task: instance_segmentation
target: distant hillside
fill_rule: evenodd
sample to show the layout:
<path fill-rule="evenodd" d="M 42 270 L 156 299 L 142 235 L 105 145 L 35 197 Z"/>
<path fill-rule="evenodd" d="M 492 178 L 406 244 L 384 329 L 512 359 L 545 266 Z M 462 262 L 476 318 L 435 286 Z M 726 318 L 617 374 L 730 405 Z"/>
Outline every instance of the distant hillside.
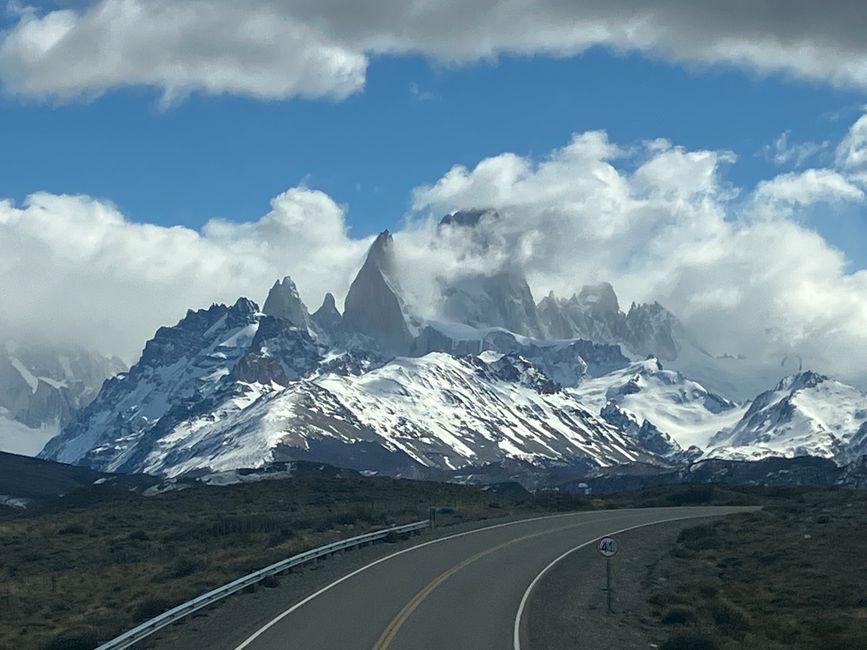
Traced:
<path fill-rule="evenodd" d="M 37 499 L 65 495 L 77 489 L 88 486 L 108 475 L 83 467 L 46 461 L 30 457 L 0 452 L 0 495 L 29 499 Z"/>

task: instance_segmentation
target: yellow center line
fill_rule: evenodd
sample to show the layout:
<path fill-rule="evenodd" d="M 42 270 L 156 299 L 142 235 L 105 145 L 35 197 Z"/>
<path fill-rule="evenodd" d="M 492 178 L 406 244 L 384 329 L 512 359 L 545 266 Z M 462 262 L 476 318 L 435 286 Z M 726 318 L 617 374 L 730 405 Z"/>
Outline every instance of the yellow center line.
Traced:
<path fill-rule="evenodd" d="M 517 538 L 482 551 L 466 559 L 442 573 L 415 595 L 388 625 L 374 645 L 372 650 L 386 650 L 391 644 L 401 627 L 412 614 L 433 591 L 450 577 L 476 561 L 511 545 L 534 538 L 559 532 L 591 524 L 596 524 L 615 520 L 597 520 L 589 522 L 583 522 L 563 527 L 531 534 Z"/>

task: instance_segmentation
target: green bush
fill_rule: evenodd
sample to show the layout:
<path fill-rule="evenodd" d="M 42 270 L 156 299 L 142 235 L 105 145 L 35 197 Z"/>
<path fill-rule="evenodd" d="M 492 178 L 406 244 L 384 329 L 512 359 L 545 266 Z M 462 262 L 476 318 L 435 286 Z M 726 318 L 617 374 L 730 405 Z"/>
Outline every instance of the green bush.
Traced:
<path fill-rule="evenodd" d="M 286 527 L 284 527 L 273 533 L 269 537 L 267 545 L 269 548 L 277 546 L 293 538 L 295 535 L 294 531 Z"/>
<path fill-rule="evenodd" d="M 714 486 L 707 484 L 699 484 L 685 487 L 683 490 L 669 495 L 666 499 L 670 504 L 676 506 L 691 505 L 708 504 L 712 502 L 715 495 Z"/>
<path fill-rule="evenodd" d="M 86 530 L 84 526 L 79 524 L 72 524 L 61 528 L 58 530 L 58 534 L 63 535 L 78 535 L 85 534 Z"/>
<path fill-rule="evenodd" d="M 744 609 L 725 599 L 717 599 L 710 602 L 708 607 L 711 615 L 716 624 L 721 628 L 731 631 L 741 631 L 749 628 L 749 617 Z"/>
<path fill-rule="evenodd" d="M 720 647 L 713 637 L 698 633 L 683 633 L 671 637 L 660 646 L 660 650 L 719 650 Z"/>
<path fill-rule="evenodd" d="M 279 587 L 279 579 L 275 576 L 267 576 L 263 579 L 261 583 L 263 587 L 268 588 L 275 588 Z"/>
<path fill-rule="evenodd" d="M 667 608 L 663 613 L 661 620 L 663 624 L 670 625 L 681 625 L 693 622 L 697 619 L 697 615 L 696 610 L 692 607 L 680 605 L 675 605 Z"/>
<path fill-rule="evenodd" d="M 137 622 L 142 622 L 155 617 L 170 609 L 176 604 L 162 597 L 152 597 L 144 600 L 137 606 L 134 613 L 134 617 Z"/>
<path fill-rule="evenodd" d="M 705 550 L 717 547 L 719 544 L 718 534 L 715 526 L 711 524 L 703 524 L 682 530 L 678 537 L 677 542 L 694 551 Z"/>
<path fill-rule="evenodd" d="M 171 578 L 180 578 L 188 576 L 200 570 L 205 566 L 202 560 L 188 556 L 181 556 L 174 562 L 167 572 L 167 576 Z"/>
<path fill-rule="evenodd" d="M 661 609 L 671 605 L 686 605 L 689 603 L 689 599 L 685 596 L 679 593 L 668 591 L 664 592 L 657 592 L 650 596 L 649 601 L 653 606 Z"/>
<path fill-rule="evenodd" d="M 91 650 L 100 644 L 96 634 L 90 632 L 75 634 L 62 634 L 56 637 L 44 646 L 44 650 Z"/>

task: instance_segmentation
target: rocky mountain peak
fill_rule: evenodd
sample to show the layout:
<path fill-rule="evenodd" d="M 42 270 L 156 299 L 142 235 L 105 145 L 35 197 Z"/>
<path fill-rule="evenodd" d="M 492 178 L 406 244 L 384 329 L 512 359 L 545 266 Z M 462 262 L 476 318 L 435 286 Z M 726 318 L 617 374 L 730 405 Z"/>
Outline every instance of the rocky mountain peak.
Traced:
<path fill-rule="evenodd" d="M 445 289 L 445 299 L 443 305 L 443 314 L 450 320 L 475 327 L 501 327 L 515 333 L 528 336 L 538 337 L 542 335 L 542 329 L 534 300 L 529 286 L 524 276 L 519 270 L 510 269 L 491 275 L 465 277 Z"/>
<path fill-rule="evenodd" d="M 741 420 L 733 427 L 719 432 L 711 441 L 709 456 L 738 459 L 752 459 L 770 456 L 817 456 L 831 459 L 840 464 L 848 463 L 863 452 L 867 438 L 867 396 L 862 391 L 812 371 L 804 371 L 783 379 L 772 389 L 761 394 L 755 398 Z"/>
<path fill-rule="evenodd" d="M 478 226 L 480 222 L 487 219 L 494 220 L 499 219 L 499 213 L 493 209 L 483 209 L 476 208 L 472 209 L 459 210 L 444 216 L 439 223 L 440 228 L 445 226 L 471 228 Z"/>
<path fill-rule="evenodd" d="M 321 329 L 331 334 L 335 333 L 342 325 L 343 318 L 336 306 L 336 302 L 333 293 L 326 293 L 322 305 L 311 316 L 311 320 Z"/>
<path fill-rule="evenodd" d="M 619 301 L 612 285 L 606 281 L 595 285 L 584 285 L 576 297 L 578 302 L 590 309 L 593 313 L 608 315 L 616 315 L 620 312 Z"/>
<path fill-rule="evenodd" d="M 377 236 L 370 248 L 364 265 L 372 264 L 377 266 L 386 274 L 393 272 L 393 248 L 394 244 L 392 234 L 386 229 Z"/>
<path fill-rule="evenodd" d="M 126 369 L 126 365 L 120 359 L 105 357 L 93 351 L 72 345 L 57 345 L 29 342 L 24 343 L 7 340 L 0 347 L 0 451 L 29 455 L 33 455 L 72 418 L 77 410 L 87 405 L 95 396 L 106 379 Z"/>
<path fill-rule="evenodd" d="M 369 337 L 374 340 L 383 352 L 392 354 L 405 355 L 410 351 L 413 339 L 404 312 L 404 306 L 394 274 L 393 247 L 393 239 L 389 231 L 385 229 L 376 239 L 371 246 L 364 264 L 353 281 L 345 300 L 343 322 L 349 329 Z"/>
<path fill-rule="evenodd" d="M 535 390 L 543 394 L 554 394 L 562 389 L 556 382 L 545 375 L 543 371 L 530 361 L 515 353 L 501 354 L 485 353 L 471 359 L 481 376 L 491 379 L 507 382 L 516 383 Z"/>
<path fill-rule="evenodd" d="M 595 285 L 586 285 L 569 300 L 557 299 L 552 292 L 538 304 L 538 309 L 542 325 L 548 336 L 554 338 L 577 338 L 622 345 L 635 356 L 652 355 L 667 362 L 677 359 L 680 349 L 677 339 L 677 334 L 681 327 L 676 317 L 658 303 L 632 304 L 627 314 L 620 309 L 618 298 L 611 283 L 603 282 Z"/>
<path fill-rule="evenodd" d="M 336 301 L 334 296 L 331 292 L 327 292 L 323 300 L 323 303 L 317 311 L 317 313 L 320 312 L 326 313 L 335 312 L 339 313 L 336 307 Z"/>
<path fill-rule="evenodd" d="M 793 392 L 804 389 L 814 388 L 823 382 L 828 381 L 828 377 L 810 370 L 808 370 L 783 378 L 776 387 L 774 391 L 786 391 Z"/>
<path fill-rule="evenodd" d="M 240 297 L 232 306 L 229 311 L 234 316 L 247 320 L 253 317 L 257 313 L 259 312 L 259 308 L 257 304 L 248 298 Z"/>
<path fill-rule="evenodd" d="M 263 312 L 268 315 L 285 320 L 294 327 L 301 329 L 309 329 L 310 324 L 308 310 L 301 299 L 296 286 L 290 277 L 286 276 L 283 280 L 277 281 L 270 290 L 263 307 Z"/>

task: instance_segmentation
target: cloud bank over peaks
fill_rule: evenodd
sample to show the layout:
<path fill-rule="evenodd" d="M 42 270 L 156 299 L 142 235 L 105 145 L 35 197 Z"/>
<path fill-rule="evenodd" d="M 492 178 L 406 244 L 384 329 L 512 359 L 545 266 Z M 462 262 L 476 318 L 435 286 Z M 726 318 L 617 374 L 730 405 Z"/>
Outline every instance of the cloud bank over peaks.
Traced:
<path fill-rule="evenodd" d="M 731 152 L 685 150 L 657 140 L 629 152 L 610 144 L 602 131 L 576 135 L 570 143 L 539 161 L 506 154 L 482 160 L 473 168 L 455 166 L 434 183 L 415 190 L 415 211 L 437 215 L 465 206 L 496 206 L 500 213 L 497 244 L 481 250 L 465 247 L 461 255 L 473 267 L 517 264 L 526 271 L 537 297 L 549 289 L 568 297 L 584 283 L 611 280 L 624 300 L 659 301 L 679 316 L 712 354 L 745 354 L 750 360 L 776 364 L 786 354 L 801 354 L 806 363 L 858 382 L 867 376 L 867 271 L 847 272 L 845 257 L 799 219 L 802 210 L 825 210 L 831 219 L 837 202 L 863 205 L 865 197 L 860 181 L 845 169 L 809 169 L 776 177 L 751 189 L 733 187 L 722 180 L 725 167 L 735 161 Z M 846 140 L 855 140 L 857 123 Z"/>
<path fill-rule="evenodd" d="M 39 193 L 29 196 L 20 208 L 7 199 L 0 204 L 0 334 L 13 337 L 78 343 L 97 350 L 133 359 L 158 326 L 175 323 L 190 308 L 208 307 L 212 302 L 233 303 L 241 294 L 261 301 L 275 279 L 297 271 L 302 277 L 301 296 L 316 307 L 328 290 L 345 291 L 370 241 L 347 236 L 344 210 L 324 193 L 297 186 L 273 199 L 269 213 L 252 222 L 210 221 L 200 232 L 184 227 L 167 227 L 129 221 L 113 204 L 89 197 Z"/>
<path fill-rule="evenodd" d="M 746 355 L 751 362 L 777 366 L 785 355 L 801 355 L 806 366 L 857 384 L 867 381 L 867 270 L 850 272 L 844 255 L 804 224 L 803 211 L 818 211 L 831 220 L 837 207 L 865 209 L 865 184 L 859 175 L 860 119 L 837 151 L 845 151 L 836 167 L 788 172 L 748 189 L 726 181 L 726 169 L 736 162 L 733 152 L 685 149 L 661 139 L 624 147 L 611 142 L 603 130 L 576 134 L 567 144 L 538 159 L 507 153 L 480 160 L 474 167 L 456 166 L 431 183 L 416 188 L 403 227 L 394 233 L 395 271 L 412 312 L 424 318 L 441 317 L 443 287 L 469 276 L 507 271 L 525 272 L 537 301 L 550 290 L 566 298 L 586 284 L 612 282 L 625 306 L 631 301 L 658 301 L 678 316 L 712 354 Z M 254 221 L 211 220 L 201 231 L 133 222 L 108 202 L 84 196 L 33 194 L 20 206 L 0 201 L 0 332 L 57 339 L 65 338 L 131 359 L 158 326 L 176 322 L 188 309 L 248 296 L 260 302 L 275 280 L 290 274 L 312 312 L 331 290 L 339 308 L 373 238 L 349 235 L 345 209 L 321 191 L 296 186 L 272 200 L 269 212 Z M 444 214 L 467 208 L 494 208 L 474 227 L 438 224 Z"/>

